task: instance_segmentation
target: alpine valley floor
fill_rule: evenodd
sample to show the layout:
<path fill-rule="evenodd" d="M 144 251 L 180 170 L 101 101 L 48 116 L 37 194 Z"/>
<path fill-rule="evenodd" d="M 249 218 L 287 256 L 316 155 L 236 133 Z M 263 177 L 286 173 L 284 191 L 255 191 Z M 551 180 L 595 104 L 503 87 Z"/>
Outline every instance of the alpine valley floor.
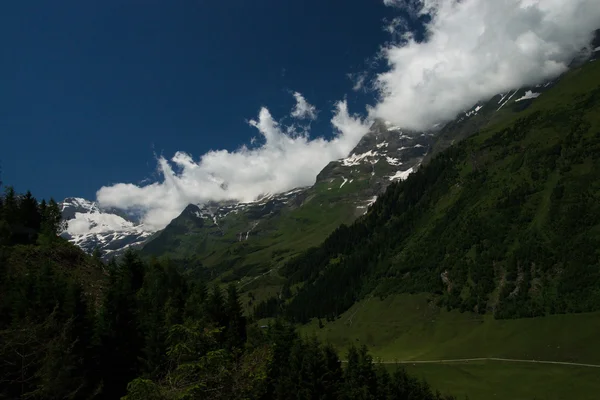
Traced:
<path fill-rule="evenodd" d="M 333 322 L 321 321 L 322 329 L 317 319 L 301 328 L 304 333 L 332 343 L 342 352 L 352 343 L 359 345 L 366 344 L 375 358 L 386 363 L 387 368 L 394 369 L 396 360 L 410 372 L 427 380 L 435 389 L 473 400 L 494 399 L 596 399 L 600 389 L 600 341 L 596 335 L 600 330 L 600 312 L 557 315 L 529 319 L 497 320 L 492 317 L 441 309 L 428 300 L 428 294 L 391 296 L 382 300 L 372 297 L 359 302 Z M 589 364 L 591 366 L 526 362 L 526 360 Z M 443 360 L 494 358 L 507 360 L 445 361 Z M 417 361 L 437 361 L 429 363 L 421 363 Z"/>

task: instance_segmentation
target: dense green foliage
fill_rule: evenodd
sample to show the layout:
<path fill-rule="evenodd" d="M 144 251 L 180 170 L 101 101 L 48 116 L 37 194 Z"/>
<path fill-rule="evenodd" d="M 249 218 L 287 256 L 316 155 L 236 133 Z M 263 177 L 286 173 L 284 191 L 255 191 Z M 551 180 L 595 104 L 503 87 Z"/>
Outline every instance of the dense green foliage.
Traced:
<path fill-rule="evenodd" d="M 288 399 L 292 398 L 337 399 L 451 399 L 432 392 L 426 383 L 410 377 L 401 369 L 390 375 L 386 369 L 374 364 L 366 349 L 350 348 L 344 369 L 333 347 L 320 344 L 316 339 L 301 339 L 292 326 L 280 321 L 264 329 L 249 324 L 243 314 L 236 286 L 230 284 L 225 291 L 216 284 L 209 289 L 200 281 L 191 281 L 180 274 L 180 267 L 169 261 L 144 261 L 135 253 L 128 250 L 120 260 L 103 264 L 98 257 L 89 257 L 56 235 L 62 229 L 58 205 L 53 201 L 39 203 L 30 193 L 20 196 L 9 187 L 0 201 L 0 398 L 77 399 Z"/>
<path fill-rule="evenodd" d="M 520 103 L 514 116 L 484 127 L 475 135 L 441 153 L 405 181 L 390 186 L 365 216 L 350 226 L 341 226 L 319 246 L 288 262 L 283 271 L 289 285 L 297 290 L 290 301 L 279 301 L 293 320 L 304 322 L 314 317 L 333 319 L 369 293 L 382 297 L 394 293 L 430 292 L 437 295 L 438 304 L 479 313 L 492 312 L 499 318 L 531 317 L 555 313 L 592 311 L 600 309 L 600 267 L 597 248 L 600 241 L 600 62 L 591 62 L 568 73 L 550 90 L 526 107 Z M 257 310 L 265 309 L 265 305 L 259 304 Z"/>

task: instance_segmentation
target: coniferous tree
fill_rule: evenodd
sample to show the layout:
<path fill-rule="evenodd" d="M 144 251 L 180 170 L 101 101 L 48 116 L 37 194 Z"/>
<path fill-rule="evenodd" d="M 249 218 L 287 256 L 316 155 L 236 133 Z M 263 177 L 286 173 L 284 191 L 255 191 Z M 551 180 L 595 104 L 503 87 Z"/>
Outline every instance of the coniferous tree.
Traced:
<path fill-rule="evenodd" d="M 103 392 L 111 396 L 123 395 L 127 384 L 136 376 L 139 366 L 139 359 L 144 345 L 137 308 L 137 292 L 143 283 L 143 264 L 134 252 L 129 251 L 124 254 L 122 261 L 117 266 L 113 261 L 109 267 L 109 285 L 100 315 L 99 328 L 100 349 L 99 360 L 99 372 L 103 382 Z"/>
<path fill-rule="evenodd" d="M 217 327 L 227 327 L 229 322 L 228 317 L 226 310 L 225 302 L 220 286 L 217 284 L 215 284 L 212 289 L 207 300 L 206 305 L 206 309 L 207 315 L 210 321 Z"/>
<path fill-rule="evenodd" d="M 341 362 L 335 350 L 332 345 L 326 344 L 323 349 L 324 367 L 323 383 L 325 387 L 325 390 L 323 394 L 323 400 L 331 400 L 338 399 L 340 395 L 340 388 L 342 384 L 342 380 L 343 374 L 341 366 Z"/>
<path fill-rule="evenodd" d="M 59 234 L 67 228 L 67 222 L 62 220 L 62 214 L 59 205 L 52 197 L 45 207 L 45 211 L 43 215 L 41 215 L 41 220 L 42 232 L 49 236 L 49 237 L 53 237 Z"/>
<path fill-rule="evenodd" d="M 150 377 L 156 377 L 165 360 L 165 353 L 166 349 L 165 345 L 167 330 L 169 325 L 165 323 L 165 306 L 168 296 L 165 275 L 161 265 L 154 261 L 147 267 L 142 288 L 138 291 L 137 295 L 139 303 L 139 321 L 140 331 L 144 337 L 144 346 L 142 350 L 143 356 L 144 372 Z"/>
<path fill-rule="evenodd" d="M 190 290 L 190 294 L 186 300 L 184 308 L 184 319 L 186 320 L 190 319 L 199 321 L 204 319 L 206 316 L 204 311 L 206 308 L 205 303 L 208 297 L 208 292 L 206 286 L 202 280 L 198 282 L 192 282 Z"/>
<path fill-rule="evenodd" d="M 41 222 L 41 216 L 39 212 L 39 208 L 37 200 L 35 199 L 30 191 L 27 191 L 26 194 L 19 199 L 19 218 L 23 226 L 35 232 L 39 231 Z"/>
<path fill-rule="evenodd" d="M 344 372 L 344 379 L 345 383 L 344 392 L 345 399 L 362 399 L 364 400 L 377 398 L 377 380 L 375 371 L 372 363 L 372 359 L 368 354 L 366 346 L 362 346 L 359 350 L 353 346 L 348 350 L 347 361 L 347 366 Z"/>
<path fill-rule="evenodd" d="M 246 319 L 243 315 L 243 311 L 240 304 L 239 297 L 236 286 L 234 284 L 230 284 L 227 289 L 227 302 L 225 311 L 228 317 L 227 336 L 227 343 L 232 348 L 242 348 L 246 340 Z"/>
<path fill-rule="evenodd" d="M 13 187 L 7 186 L 5 189 L 4 199 L 3 212 L 4 219 L 11 228 L 16 222 L 18 217 L 18 201 L 16 193 Z"/>

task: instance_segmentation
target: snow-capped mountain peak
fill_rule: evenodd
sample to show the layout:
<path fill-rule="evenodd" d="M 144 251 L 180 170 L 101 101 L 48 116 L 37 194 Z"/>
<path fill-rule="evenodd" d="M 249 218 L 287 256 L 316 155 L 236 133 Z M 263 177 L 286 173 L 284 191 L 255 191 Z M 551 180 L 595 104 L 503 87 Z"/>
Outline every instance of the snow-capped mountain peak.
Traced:
<path fill-rule="evenodd" d="M 155 232 L 142 224 L 136 222 L 134 218 L 130 218 L 125 214 L 119 213 L 113 210 L 105 210 L 96 203 L 82 198 L 71 197 L 65 199 L 61 204 L 62 217 L 67 223 L 67 229 L 60 235 L 82 248 L 86 252 L 91 253 L 97 248 L 104 254 L 105 258 L 119 255 L 127 248 L 140 246 Z"/>

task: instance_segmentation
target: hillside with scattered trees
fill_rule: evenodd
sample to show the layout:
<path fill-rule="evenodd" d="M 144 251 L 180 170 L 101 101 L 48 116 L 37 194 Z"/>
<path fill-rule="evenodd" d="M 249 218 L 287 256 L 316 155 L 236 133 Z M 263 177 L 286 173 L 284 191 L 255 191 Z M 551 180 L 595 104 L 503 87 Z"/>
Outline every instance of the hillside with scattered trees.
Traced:
<path fill-rule="evenodd" d="M 431 293 L 437 304 L 450 309 L 492 314 L 497 318 L 524 318 L 559 313 L 576 313 L 600 310 L 600 268 L 597 249 L 600 242 L 600 118 L 600 64 L 596 61 L 570 71 L 550 90 L 528 105 L 520 104 L 512 117 L 487 126 L 469 138 L 440 153 L 406 180 L 392 185 L 371 208 L 366 216 L 349 226 L 341 226 L 320 245 L 289 262 L 282 270 L 287 280 L 280 299 L 270 299 L 256 306 L 257 316 L 286 315 L 297 322 L 306 322 L 313 317 L 334 319 L 367 294 L 383 297 L 393 293 Z"/>

